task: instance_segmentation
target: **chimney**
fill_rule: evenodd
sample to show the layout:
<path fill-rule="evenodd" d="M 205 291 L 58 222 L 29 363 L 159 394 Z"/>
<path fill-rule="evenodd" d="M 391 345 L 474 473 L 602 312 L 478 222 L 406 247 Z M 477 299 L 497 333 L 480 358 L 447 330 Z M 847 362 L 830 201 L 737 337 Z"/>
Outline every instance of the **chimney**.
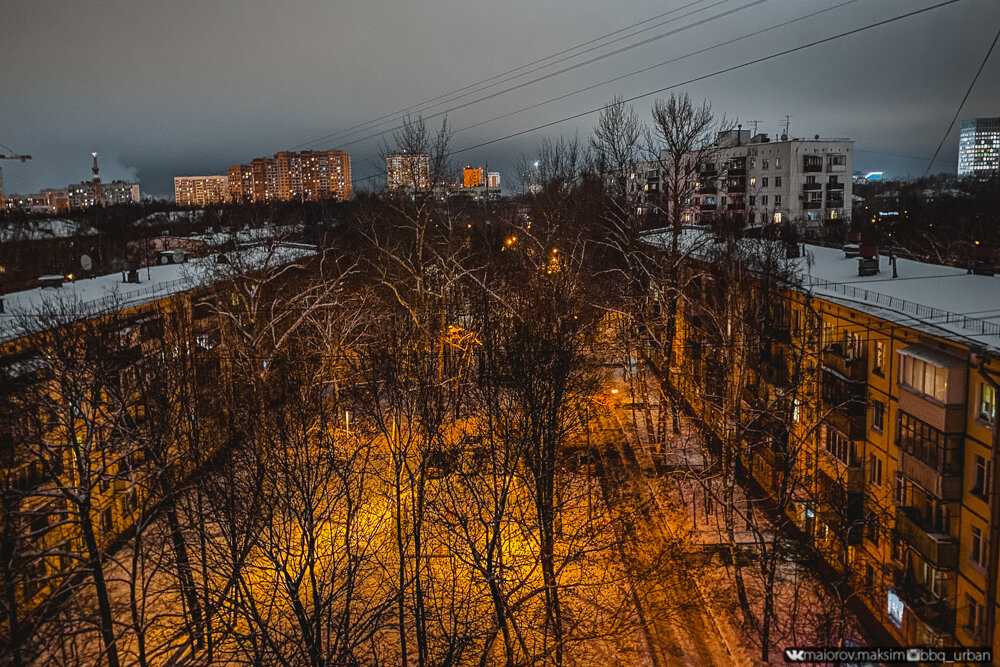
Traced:
<path fill-rule="evenodd" d="M 879 256 L 877 247 L 871 244 L 862 244 L 860 248 L 860 255 L 858 258 L 858 276 L 871 276 L 879 273 Z"/>
<path fill-rule="evenodd" d="M 737 146 L 741 146 L 742 124 L 738 124 L 737 129 Z"/>

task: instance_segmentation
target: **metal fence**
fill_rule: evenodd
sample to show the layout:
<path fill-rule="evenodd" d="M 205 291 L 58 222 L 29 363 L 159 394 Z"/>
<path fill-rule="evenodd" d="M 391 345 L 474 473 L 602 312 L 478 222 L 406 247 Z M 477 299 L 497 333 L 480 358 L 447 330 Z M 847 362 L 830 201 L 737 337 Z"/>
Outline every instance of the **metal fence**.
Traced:
<path fill-rule="evenodd" d="M 824 280 L 817 278 L 811 278 L 808 283 L 808 287 L 826 290 L 868 303 L 911 315 L 920 320 L 940 324 L 955 324 L 964 329 L 983 335 L 1000 335 L 1000 323 L 990 321 L 936 308 L 879 292 L 874 290 Z"/>

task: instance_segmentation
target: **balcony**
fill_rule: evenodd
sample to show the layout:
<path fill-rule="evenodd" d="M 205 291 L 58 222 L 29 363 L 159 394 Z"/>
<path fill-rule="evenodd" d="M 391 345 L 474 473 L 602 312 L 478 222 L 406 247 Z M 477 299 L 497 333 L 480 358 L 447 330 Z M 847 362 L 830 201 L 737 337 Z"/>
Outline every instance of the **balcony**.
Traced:
<path fill-rule="evenodd" d="M 844 199 L 841 193 L 828 193 L 826 200 L 826 207 L 831 208 L 843 208 L 844 204 Z"/>
<path fill-rule="evenodd" d="M 937 497 L 942 500 L 960 500 L 962 496 L 962 473 L 960 468 L 949 470 L 932 467 L 904 449 L 901 453 L 901 470 L 903 475 Z"/>
<path fill-rule="evenodd" d="M 844 191 L 844 183 L 840 182 L 835 183 L 827 183 L 827 191 Z"/>
<path fill-rule="evenodd" d="M 828 172 L 833 173 L 840 173 L 845 172 L 847 167 L 846 160 L 839 162 L 829 159 L 827 167 Z"/>
<path fill-rule="evenodd" d="M 935 596 L 922 585 L 904 571 L 894 569 L 893 574 L 894 590 L 905 603 L 910 612 L 914 617 L 915 622 L 924 625 L 929 632 L 923 633 L 917 633 L 924 644 L 926 635 L 935 635 L 939 638 L 935 645 L 948 644 L 955 627 L 956 612 L 950 603 L 945 599 Z M 908 636 L 916 642 L 917 637 L 908 632 Z"/>
<path fill-rule="evenodd" d="M 811 183 L 807 182 L 802 185 L 803 191 L 818 191 L 822 190 L 822 184 L 817 182 Z"/>
<path fill-rule="evenodd" d="M 849 464 L 845 463 L 825 450 L 822 451 L 826 454 L 828 461 L 832 462 L 832 470 L 828 475 L 831 480 L 843 488 L 850 494 L 859 494 L 863 491 L 864 485 L 864 468 L 860 461 L 854 461 Z M 859 519 L 863 512 L 857 512 Z"/>
<path fill-rule="evenodd" d="M 808 173 L 818 173 L 823 171 L 823 161 L 821 157 L 817 156 L 805 156 L 803 162 L 803 172 Z"/>
<path fill-rule="evenodd" d="M 31 461 L 14 468 L 0 471 L 0 484 L 4 490 L 16 490 L 22 492 L 29 492 L 44 483 L 49 477 L 43 464 L 39 461 Z"/>
<path fill-rule="evenodd" d="M 824 367 L 833 371 L 851 382 L 866 383 L 868 374 L 866 355 L 853 354 L 845 350 L 842 344 L 836 343 L 829 346 L 824 350 L 822 362 Z"/>
<path fill-rule="evenodd" d="M 736 177 L 739 176 L 746 176 L 747 172 L 745 166 L 736 166 L 728 168 L 726 173 L 730 176 Z"/>
<path fill-rule="evenodd" d="M 804 201 L 802 204 L 802 208 L 807 210 L 814 209 L 818 209 L 822 208 L 822 201 L 816 200 L 818 201 Z"/>
<path fill-rule="evenodd" d="M 956 568 L 958 563 L 959 546 L 956 540 L 946 533 L 938 532 L 936 528 L 927 524 L 913 508 L 905 507 L 896 507 L 896 532 L 929 563 L 936 568 L 942 570 L 952 570 Z"/>

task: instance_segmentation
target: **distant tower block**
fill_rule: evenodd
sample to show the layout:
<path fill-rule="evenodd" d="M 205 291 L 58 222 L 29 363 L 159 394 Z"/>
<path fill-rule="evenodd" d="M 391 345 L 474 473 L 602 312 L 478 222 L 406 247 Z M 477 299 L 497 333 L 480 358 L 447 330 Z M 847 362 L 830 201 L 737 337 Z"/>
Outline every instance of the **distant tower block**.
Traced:
<path fill-rule="evenodd" d="M 95 203 L 99 203 L 103 202 L 103 190 L 101 182 L 97 151 L 91 153 L 93 159 L 91 171 L 92 171 L 92 182 L 93 196 Z"/>

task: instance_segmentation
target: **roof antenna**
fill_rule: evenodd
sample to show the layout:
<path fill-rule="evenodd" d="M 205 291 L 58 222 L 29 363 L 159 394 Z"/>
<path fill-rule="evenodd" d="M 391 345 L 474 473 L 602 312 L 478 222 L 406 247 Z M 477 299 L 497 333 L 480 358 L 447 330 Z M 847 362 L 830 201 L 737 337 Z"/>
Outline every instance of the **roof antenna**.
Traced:
<path fill-rule="evenodd" d="M 782 139 L 783 141 L 788 139 L 790 130 L 790 115 L 785 113 L 784 119 L 785 117 L 784 132 L 782 135 Z"/>

